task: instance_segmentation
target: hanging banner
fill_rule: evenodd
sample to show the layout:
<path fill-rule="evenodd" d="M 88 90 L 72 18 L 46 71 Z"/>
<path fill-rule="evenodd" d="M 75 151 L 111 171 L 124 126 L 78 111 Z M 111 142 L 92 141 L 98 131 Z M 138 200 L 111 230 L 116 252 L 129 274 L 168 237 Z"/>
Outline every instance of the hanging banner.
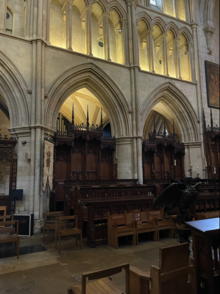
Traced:
<path fill-rule="evenodd" d="M 43 176 L 43 191 L 44 193 L 48 182 L 49 188 L 51 191 L 53 188 L 53 170 L 54 152 L 54 143 L 50 142 L 52 141 L 45 140 L 44 143 L 44 157 Z"/>

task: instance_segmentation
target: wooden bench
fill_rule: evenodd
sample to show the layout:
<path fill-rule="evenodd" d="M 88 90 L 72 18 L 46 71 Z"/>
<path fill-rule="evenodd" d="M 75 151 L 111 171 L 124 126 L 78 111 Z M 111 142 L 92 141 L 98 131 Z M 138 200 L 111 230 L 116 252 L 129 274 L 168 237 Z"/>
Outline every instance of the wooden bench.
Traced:
<path fill-rule="evenodd" d="M 124 264 L 111 268 L 99 271 L 82 274 L 82 279 L 81 286 L 77 286 L 72 288 L 67 289 L 67 294 L 119 294 L 123 294 L 123 292 L 116 287 L 111 281 L 108 277 L 119 273 L 124 269 L 125 271 L 125 292 L 126 294 L 130 294 L 129 284 L 129 264 Z M 87 277 L 89 280 L 93 280 L 100 279 L 94 282 L 88 283 L 86 286 L 86 279 Z"/>
<path fill-rule="evenodd" d="M 219 210 L 217 211 L 213 211 L 209 212 L 199 213 L 196 214 L 196 218 L 197 220 L 208 219 L 220 217 L 220 212 Z"/>
<path fill-rule="evenodd" d="M 149 210 L 142 211 L 142 212 L 138 210 L 133 211 L 135 219 L 136 237 L 136 245 L 138 245 L 138 235 L 142 233 L 154 232 L 153 233 L 153 237 L 154 241 L 158 241 L 157 224 L 157 219 L 155 218 L 150 220 L 149 214 Z"/>
<path fill-rule="evenodd" d="M 76 236 L 76 247 L 77 245 L 77 237 L 79 234 L 80 236 L 80 248 L 82 251 L 82 230 L 80 229 L 78 229 L 77 216 L 64 216 L 62 217 L 57 217 L 55 223 L 56 231 L 59 237 L 59 252 L 60 254 L 61 244 L 61 237 L 65 236 L 65 237 L 69 236 L 74 235 Z M 66 228 L 67 229 L 58 230 L 58 227 L 60 223 L 65 222 Z M 74 224 L 70 224 L 67 222 L 71 220 L 75 220 L 75 228 L 74 226 L 73 228 Z M 71 225 L 71 228 L 68 228 L 69 225 Z"/>
<path fill-rule="evenodd" d="M 107 214 L 108 230 L 108 244 L 113 247 L 117 249 L 118 247 L 118 237 L 125 236 L 133 236 L 133 245 L 136 245 L 136 232 L 134 218 L 133 214 L 127 214 L 127 212 L 124 212 L 124 214 L 116 214 L 110 215 L 109 211 Z"/>
<path fill-rule="evenodd" d="M 148 220 L 151 221 L 154 219 L 157 219 L 157 235 L 158 233 L 157 239 L 159 242 L 159 232 L 165 230 L 169 230 L 169 236 L 170 238 L 174 238 L 174 223 L 171 217 L 168 218 L 170 219 L 165 219 L 164 216 L 164 208 L 160 208 L 160 210 L 153 211 L 149 211 L 149 216 Z"/>
<path fill-rule="evenodd" d="M 0 227 L 2 227 L 1 224 L 2 222 L 9 221 L 13 221 L 13 215 L 0 215 Z"/>
<path fill-rule="evenodd" d="M 43 228 L 44 234 L 44 242 L 45 240 L 45 230 L 47 230 L 47 242 L 48 244 L 49 234 L 49 230 L 54 230 L 55 232 L 55 249 L 57 249 L 57 230 L 66 227 L 66 222 L 57 222 L 59 223 L 55 224 L 56 217 L 60 217 L 63 216 L 63 211 L 58 211 L 54 212 L 48 212 L 44 213 L 44 224 Z"/>
<path fill-rule="evenodd" d="M 188 242 L 180 245 L 164 248 L 159 248 L 159 267 L 151 266 L 150 272 L 144 272 L 132 266 L 131 265 L 129 273 L 130 277 L 130 294 L 173 294 L 197 294 L 196 285 L 196 273 L 194 263 L 189 257 L 189 246 Z"/>
<path fill-rule="evenodd" d="M 12 243 L 16 242 L 17 260 L 19 257 L 19 246 L 20 238 L 18 235 L 19 225 L 19 221 L 4 221 L 6 222 L 1 222 L 0 233 L 0 243 L 5 243 L 14 242 Z M 15 230 L 15 226 L 16 224 L 16 228 Z"/>

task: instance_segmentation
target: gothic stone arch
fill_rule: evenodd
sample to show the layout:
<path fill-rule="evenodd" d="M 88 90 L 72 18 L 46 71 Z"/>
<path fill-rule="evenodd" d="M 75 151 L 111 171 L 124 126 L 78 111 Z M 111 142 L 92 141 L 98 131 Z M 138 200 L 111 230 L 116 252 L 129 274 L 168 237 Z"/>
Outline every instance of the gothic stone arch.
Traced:
<path fill-rule="evenodd" d="M 54 131 L 56 130 L 56 126 L 57 116 L 60 109 L 65 100 L 74 92 L 82 88 L 86 88 L 92 92 L 103 105 L 107 112 L 112 128 L 112 135 L 116 137 L 123 136 L 129 136 L 131 133 L 131 124 L 129 114 L 129 106 L 123 94 L 109 76 L 98 67 L 92 63 L 88 63 L 74 67 L 66 71 L 57 78 L 48 89 L 48 96 L 47 103 L 45 107 L 45 124 L 51 126 Z"/>

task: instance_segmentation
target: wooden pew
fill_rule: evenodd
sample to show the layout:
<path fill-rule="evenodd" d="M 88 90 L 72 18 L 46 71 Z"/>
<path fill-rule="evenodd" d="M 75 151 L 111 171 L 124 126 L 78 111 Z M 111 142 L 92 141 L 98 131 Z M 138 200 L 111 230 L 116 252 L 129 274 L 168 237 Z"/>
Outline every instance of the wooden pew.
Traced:
<path fill-rule="evenodd" d="M 132 216 L 124 212 L 124 214 L 112 215 L 111 216 L 109 212 L 107 213 L 108 229 L 108 244 L 113 247 L 117 249 L 118 247 L 118 237 L 125 236 L 130 236 L 130 234 L 133 238 L 133 245 L 137 244 L 136 243 L 136 232 L 134 219 L 132 219 L 133 214 L 132 212 Z"/>
<path fill-rule="evenodd" d="M 197 213 L 196 216 L 196 220 L 208 219 L 220 217 L 220 211 L 218 210 L 219 211 L 214 211 L 201 213 Z"/>
<path fill-rule="evenodd" d="M 84 199 L 80 200 L 80 207 L 87 207 L 88 211 L 88 215 L 87 238 L 87 242 L 90 247 L 95 247 L 99 244 L 107 243 L 108 239 L 107 234 L 107 211 L 111 214 L 120 214 L 126 211 L 129 213 L 135 209 L 145 210 L 152 207 L 153 203 L 154 197 L 147 197 L 141 196 L 143 197 L 130 197 L 112 198 L 102 199 L 104 198 L 96 199 Z"/>
<path fill-rule="evenodd" d="M 159 267 L 151 266 L 151 271 L 146 273 L 134 267 L 130 267 L 130 294 L 168 294 L 197 294 L 196 283 L 196 273 L 194 263 L 189 258 L 189 247 L 188 242 L 180 245 L 164 248 L 159 248 Z"/>
<path fill-rule="evenodd" d="M 72 287 L 67 290 L 67 294 L 100 294 L 111 294 L 113 293 L 118 294 L 122 294 L 122 291 L 117 288 L 111 281 L 108 277 L 119 273 L 124 269 L 125 271 L 125 292 L 126 294 L 130 294 L 130 289 L 129 284 L 130 286 L 129 275 L 129 264 L 123 264 L 118 266 L 111 268 L 99 271 L 82 274 L 82 279 L 81 286 Z M 90 280 L 95 280 L 100 279 L 100 280 L 90 283 L 86 284 L 86 281 L 87 277 Z"/>
<path fill-rule="evenodd" d="M 134 210 L 133 213 L 135 217 L 136 238 L 136 243 L 138 246 L 138 235 L 142 233 L 154 232 L 153 233 L 153 237 L 154 241 L 158 241 L 158 229 L 157 231 L 158 223 L 157 218 L 152 219 L 151 217 L 150 219 L 150 214 L 149 209 L 146 210 L 141 212 L 140 210 Z"/>
<path fill-rule="evenodd" d="M 12 243 L 16 242 L 17 260 L 19 257 L 19 246 L 20 238 L 18 235 L 19 225 L 19 221 L 4 221 L 6 222 L 1 222 L 0 233 L 0 243 L 5 243 L 14 242 Z M 16 229 L 15 227 L 16 224 Z M 9 232 L 9 236 L 8 234 Z"/>
<path fill-rule="evenodd" d="M 170 238 L 174 238 L 174 223 L 171 217 L 168 218 L 170 219 L 165 219 L 164 214 L 164 208 L 161 207 L 160 210 L 158 210 L 152 211 L 154 210 L 149 211 L 149 221 L 151 221 L 156 218 L 157 220 L 157 234 L 158 234 L 157 239 L 159 242 L 159 232 L 163 230 L 169 230 L 169 236 Z"/>

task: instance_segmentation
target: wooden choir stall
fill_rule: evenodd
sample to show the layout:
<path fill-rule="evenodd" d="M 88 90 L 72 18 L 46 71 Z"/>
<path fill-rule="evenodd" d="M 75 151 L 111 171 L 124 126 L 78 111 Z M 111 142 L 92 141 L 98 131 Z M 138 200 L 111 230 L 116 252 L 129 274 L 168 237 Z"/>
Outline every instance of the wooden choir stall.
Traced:
<path fill-rule="evenodd" d="M 206 177 L 209 179 L 219 179 L 220 171 L 220 127 L 216 126 L 213 125 L 212 110 L 210 110 L 210 118 L 211 122 L 210 125 L 206 125 L 205 116 L 204 114 L 204 141 L 206 157 L 207 162 L 206 173 Z"/>
<path fill-rule="evenodd" d="M 11 202 L 9 196 L 9 194 L 12 189 L 16 189 L 17 167 L 17 158 L 15 155 L 15 146 L 17 142 L 15 138 L 8 138 L 6 134 L 3 138 L 0 132 L 0 182 L 1 186 L 0 191 L 0 207 L 6 207 L 6 214 L 11 214 Z"/>

